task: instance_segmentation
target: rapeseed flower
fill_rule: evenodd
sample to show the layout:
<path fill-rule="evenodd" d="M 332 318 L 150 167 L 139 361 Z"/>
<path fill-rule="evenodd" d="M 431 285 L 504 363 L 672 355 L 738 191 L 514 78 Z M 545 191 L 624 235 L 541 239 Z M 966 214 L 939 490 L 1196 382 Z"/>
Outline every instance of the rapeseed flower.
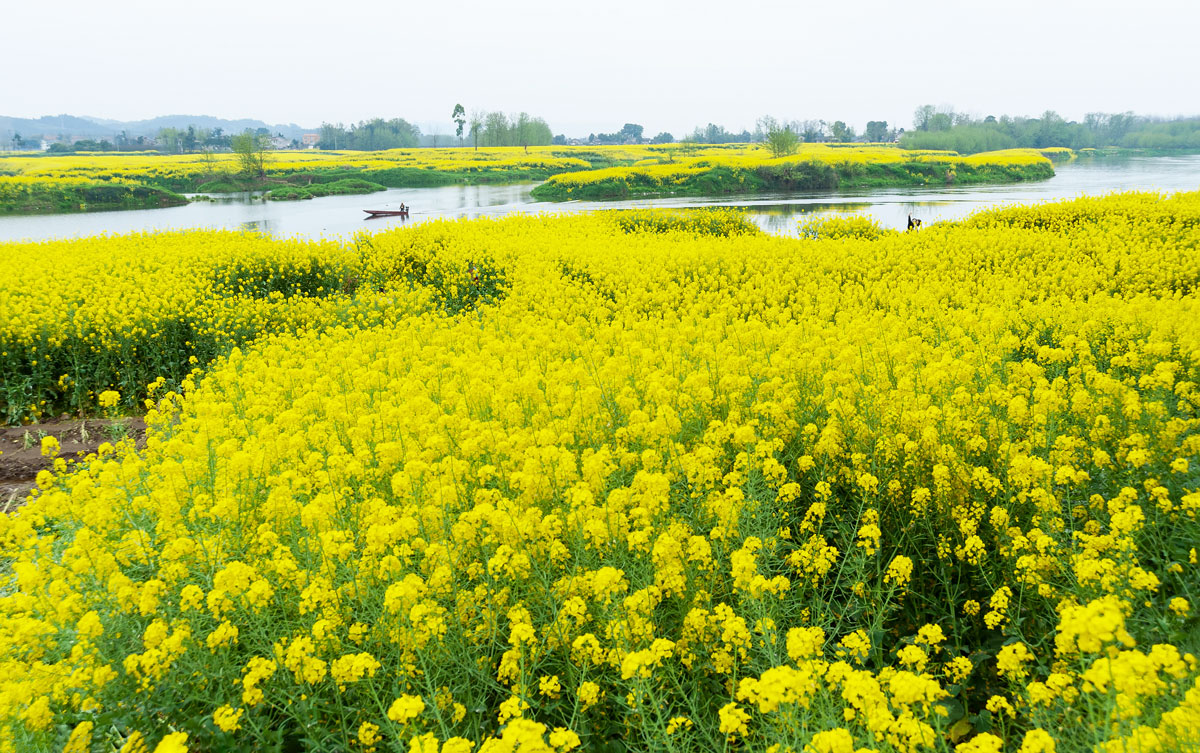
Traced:
<path fill-rule="evenodd" d="M 1200 196 L 1125 195 L 995 211 L 917 234 L 792 241 L 753 233 L 736 214 L 647 213 L 435 223 L 344 244 L 309 244 L 206 232 L 55 242 L 52 250 L 78 262 L 39 272 L 55 284 L 0 289 L 5 375 L 22 374 L 63 400 L 93 407 L 108 388 L 131 401 L 151 392 L 144 446 L 124 441 L 41 474 L 37 492 L 0 521 L 4 558 L 0 636 L 0 751 L 92 745 L 146 752 L 171 729 L 187 730 L 190 747 L 254 746 L 269 725 L 306 729 L 332 747 L 561 751 L 617 738 L 638 749 L 709 748 L 729 738 L 762 749 L 845 744 L 913 751 L 1049 749 L 1069 753 L 1193 745 L 1200 663 L 1177 642 L 1189 625 L 1200 506 L 1193 459 L 1200 450 L 1200 312 L 1193 287 Z M 38 250 L 19 247 L 3 258 L 17 280 Z M 969 740 L 970 720 L 990 717 L 996 726 Z M 12 418 L 33 416 L 23 397 L 5 407 Z M 476 296 L 473 268 L 493 292 Z"/>

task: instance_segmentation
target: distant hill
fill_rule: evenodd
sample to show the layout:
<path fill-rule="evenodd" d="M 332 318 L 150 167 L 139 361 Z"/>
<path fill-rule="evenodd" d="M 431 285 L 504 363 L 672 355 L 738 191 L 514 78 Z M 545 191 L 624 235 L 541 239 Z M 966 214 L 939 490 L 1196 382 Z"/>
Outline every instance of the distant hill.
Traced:
<path fill-rule="evenodd" d="M 78 139 L 112 140 L 123 131 L 131 138 L 155 136 L 161 128 L 185 129 L 189 126 L 208 129 L 221 128 L 226 133 L 239 133 L 246 129 L 267 128 L 273 135 L 279 133 L 288 139 L 299 138 L 302 133 L 318 132 L 319 128 L 305 128 L 296 124 L 270 124 L 254 119 L 226 119 L 203 115 L 169 115 L 135 121 L 124 121 L 63 114 L 30 119 L 0 116 L 0 143 L 6 142 L 16 133 L 27 139 L 48 137 Z"/>
<path fill-rule="evenodd" d="M 75 138 L 110 138 L 119 132 L 119 128 L 115 130 L 110 126 L 99 123 L 90 119 L 64 114 L 65 115 L 46 116 L 36 119 L 29 119 L 0 116 L 0 140 L 9 140 L 15 131 L 26 139 L 49 136 L 71 136 Z"/>

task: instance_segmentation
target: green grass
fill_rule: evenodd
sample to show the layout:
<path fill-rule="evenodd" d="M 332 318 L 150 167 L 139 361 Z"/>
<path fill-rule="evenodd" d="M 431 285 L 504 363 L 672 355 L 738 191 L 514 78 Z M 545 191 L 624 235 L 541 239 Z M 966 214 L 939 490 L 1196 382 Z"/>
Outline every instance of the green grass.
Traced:
<path fill-rule="evenodd" d="M 44 184 L 36 183 L 9 188 L 0 195 L 0 215 L 41 214 L 160 208 L 187 204 L 187 198 L 176 193 L 155 186 L 121 183 L 98 182 L 82 185 L 60 185 L 49 182 Z"/>
<path fill-rule="evenodd" d="M 189 192 L 210 193 L 232 193 L 253 190 L 259 190 L 256 188 L 248 188 L 246 182 L 240 181 L 233 179 L 219 179 L 201 183 Z"/>
<path fill-rule="evenodd" d="M 316 183 L 306 186 L 285 185 L 273 189 L 266 195 L 267 199 L 280 201 L 293 200 L 302 200 L 333 195 L 343 195 L 366 194 L 386 190 L 386 187 L 377 183 L 355 178 L 348 178 L 328 183 Z"/>

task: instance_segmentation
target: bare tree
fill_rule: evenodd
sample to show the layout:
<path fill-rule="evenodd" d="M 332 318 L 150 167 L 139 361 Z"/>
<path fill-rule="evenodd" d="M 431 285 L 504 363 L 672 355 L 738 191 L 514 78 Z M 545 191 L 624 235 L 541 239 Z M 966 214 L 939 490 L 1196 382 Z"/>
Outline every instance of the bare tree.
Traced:
<path fill-rule="evenodd" d="M 473 110 L 470 116 L 470 133 L 473 139 L 475 149 L 478 150 L 480 137 L 484 124 L 486 113 L 480 110 Z"/>

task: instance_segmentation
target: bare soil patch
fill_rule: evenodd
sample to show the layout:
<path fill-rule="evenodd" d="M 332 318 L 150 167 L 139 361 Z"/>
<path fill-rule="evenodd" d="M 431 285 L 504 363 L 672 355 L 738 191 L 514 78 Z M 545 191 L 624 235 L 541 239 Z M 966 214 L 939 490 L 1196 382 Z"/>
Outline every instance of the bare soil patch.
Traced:
<path fill-rule="evenodd" d="M 133 437 L 138 447 L 143 446 L 146 430 L 145 422 L 140 416 L 115 419 L 78 419 L 64 417 L 47 422 L 23 426 L 0 426 L 0 510 L 10 512 L 23 504 L 29 491 L 36 486 L 36 477 L 39 471 L 52 468 L 54 458 L 42 456 L 41 443 L 43 437 L 54 436 L 60 444 L 60 456 L 66 458 L 81 458 L 96 451 L 105 442 L 113 443 L 125 436 Z"/>

